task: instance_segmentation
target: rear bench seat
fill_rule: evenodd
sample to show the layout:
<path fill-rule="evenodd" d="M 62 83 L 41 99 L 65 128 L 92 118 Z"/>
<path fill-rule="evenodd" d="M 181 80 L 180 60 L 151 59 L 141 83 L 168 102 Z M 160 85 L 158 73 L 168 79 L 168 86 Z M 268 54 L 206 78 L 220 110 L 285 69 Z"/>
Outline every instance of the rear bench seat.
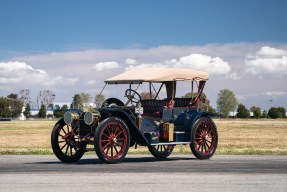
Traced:
<path fill-rule="evenodd" d="M 141 100 L 141 104 L 144 109 L 144 116 L 150 116 L 158 118 L 161 118 L 163 108 L 166 106 L 168 106 L 169 102 L 172 99 L 156 100 L 149 99 L 147 100 Z M 191 98 L 174 98 L 175 103 L 174 104 L 174 108 L 186 107 L 190 104 Z"/>

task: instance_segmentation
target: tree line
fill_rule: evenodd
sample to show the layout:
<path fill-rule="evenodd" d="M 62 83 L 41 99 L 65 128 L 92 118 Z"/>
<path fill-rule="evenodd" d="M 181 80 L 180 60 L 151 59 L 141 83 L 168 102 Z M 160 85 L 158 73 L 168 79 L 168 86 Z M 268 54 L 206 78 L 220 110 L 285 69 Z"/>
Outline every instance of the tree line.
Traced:
<path fill-rule="evenodd" d="M 235 117 L 242 118 L 249 118 L 250 116 L 250 112 L 254 113 L 253 114 L 253 118 L 270 118 L 274 119 L 279 118 L 286 118 L 286 112 L 285 108 L 281 107 L 271 107 L 268 111 L 262 111 L 260 107 L 256 106 L 252 106 L 249 111 L 242 103 L 238 103 L 238 101 L 235 95 L 232 91 L 227 89 L 222 89 L 218 94 L 217 102 L 218 112 L 226 117 L 228 117 L 230 112 L 236 110 L 237 113 L 236 113 Z"/>
<path fill-rule="evenodd" d="M 56 106 L 58 107 L 53 108 L 52 107 L 53 102 L 56 96 L 51 90 L 41 90 L 37 96 L 36 100 L 36 104 L 31 102 L 30 91 L 29 89 L 20 90 L 18 94 L 12 93 L 5 97 L 0 97 L 0 118 L 14 118 L 19 117 L 22 112 L 25 116 L 27 118 L 31 117 L 31 108 L 36 106 L 39 110 L 38 117 L 43 118 L 47 117 L 47 109 L 52 108 L 53 110 L 53 116 L 58 117 L 62 117 L 66 109 L 75 109 L 82 110 L 89 108 L 92 97 L 89 93 L 78 93 L 74 95 L 70 106 L 64 105 L 62 107 Z M 250 118 L 250 112 L 254 113 L 253 114 L 252 118 L 286 118 L 286 112 L 285 108 L 281 107 L 272 107 L 267 111 L 262 111 L 260 107 L 256 106 L 252 106 L 249 111 L 242 103 L 239 103 L 235 95 L 232 91 L 227 89 L 224 89 L 219 91 L 216 102 L 217 106 L 217 111 L 210 105 L 210 101 L 204 93 L 201 94 L 200 103 L 198 109 L 201 111 L 207 111 L 211 113 L 219 115 L 223 117 L 229 117 L 229 113 L 236 111 L 236 117 L 241 118 Z M 105 96 L 101 94 L 97 94 L 94 99 L 95 107 L 101 107 L 101 106 L 105 100 Z M 195 98 L 197 93 L 191 93 L 189 92 L 182 96 L 186 98 Z M 150 92 L 143 92 L 139 95 L 141 95 L 142 99 L 146 99 L 150 97 Z M 155 93 L 152 93 L 152 96 L 155 97 Z M 25 110 L 23 112 L 23 105 Z"/>

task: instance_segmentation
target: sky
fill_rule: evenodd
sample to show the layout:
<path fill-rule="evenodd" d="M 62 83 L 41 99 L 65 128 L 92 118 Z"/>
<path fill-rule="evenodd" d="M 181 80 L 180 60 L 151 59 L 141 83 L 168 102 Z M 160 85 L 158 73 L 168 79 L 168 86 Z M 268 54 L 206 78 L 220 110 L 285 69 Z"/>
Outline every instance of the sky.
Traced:
<path fill-rule="evenodd" d="M 104 80 L 132 68 L 153 67 L 167 67 L 190 68 L 209 72 L 210 76 L 204 91 L 211 102 L 212 107 L 216 108 L 216 101 L 219 91 L 223 89 L 228 89 L 234 92 L 239 102 L 249 108 L 254 105 L 267 110 L 272 106 L 287 108 L 287 1 L 281 0 L 243 0 L 239 1 L 221 0 L 214 1 L 210 0 L 197 1 L 193 0 L 154 0 L 139 1 L 129 0 L 116 1 L 116 0 L 105 1 L 87 0 L 83 1 L 69 0 L 51 0 L 47 1 L 27 0 L 0 0 L 0 97 L 19 92 L 22 89 L 30 89 L 32 102 L 36 100 L 37 94 L 42 90 L 51 90 L 56 94 L 55 101 L 60 102 L 71 102 L 74 95 L 81 92 L 89 93 L 93 98 L 100 92 L 104 85 Z M 124 92 L 127 87 L 112 86 L 106 88 L 103 93 L 107 97 L 114 97 L 123 98 Z M 191 90 L 183 88 L 177 93 L 183 95 Z"/>

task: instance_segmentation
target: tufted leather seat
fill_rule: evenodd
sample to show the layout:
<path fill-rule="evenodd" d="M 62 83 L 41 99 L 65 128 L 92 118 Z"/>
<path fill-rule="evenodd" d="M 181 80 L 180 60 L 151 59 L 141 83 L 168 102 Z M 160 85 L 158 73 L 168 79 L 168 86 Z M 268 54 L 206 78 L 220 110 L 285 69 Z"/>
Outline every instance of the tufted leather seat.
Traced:
<path fill-rule="evenodd" d="M 191 98 L 174 98 L 173 102 L 171 99 L 157 100 L 150 100 L 152 99 L 145 100 L 141 100 L 141 104 L 144 109 L 144 116 L 150 116 L 158 118 L 161 118 L 163 109 L 166 108 L 177 108 L 190 107 Z"/>

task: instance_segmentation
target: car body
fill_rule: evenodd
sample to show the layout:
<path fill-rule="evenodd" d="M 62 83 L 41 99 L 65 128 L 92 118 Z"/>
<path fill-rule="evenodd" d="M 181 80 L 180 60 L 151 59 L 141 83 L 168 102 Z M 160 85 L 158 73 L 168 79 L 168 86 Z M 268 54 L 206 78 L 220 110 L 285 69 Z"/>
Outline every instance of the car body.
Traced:
<path fill-rule="evenodd" d="M 54 127 L 52 132 L 51 139 L 52 148 L 56 156 L 62 161 L 68 163 L 72 163 L 77 161 L 83 156 L 86 151 L 95 150 L 100 160 L 105 163 L 117 163 L 122 161 L 126 155 L 129 148 L 138 145 L 147 147 L 153 156 L 160 159 L 169 157 L 176 145 L 190 145 L 191 152 L 199 159 L 208 159 L 213 156 L 216 150 L 218 141 L 218 135 L 216 126 L 210 117 L 210 113 L 197 110 L 201 95 L 205 84 L 209 77 L 207 72 L 199 71 L 190 69 L 168 68 L 144 68 L 130 70 L 106 80 L 105 85 L 115 86 L 122 84 L 129 86 L 125 93 L 127 100 L 124 104 L 119 98 L 110 98 L 104 101 L 103 105 L 89 112 L 66 112 L 63 118 L 58 121 Z M 177 83 L 181 81 L 186 81 L 191 83 L 191 92 L 197 89 L 195 98 L 176 98 Z M 137 91 L 142 84 L 147 84 L 149 88 L 149 98 L 142 98 Z M 164 99 L 158 99 L 163 89 Z"/>

